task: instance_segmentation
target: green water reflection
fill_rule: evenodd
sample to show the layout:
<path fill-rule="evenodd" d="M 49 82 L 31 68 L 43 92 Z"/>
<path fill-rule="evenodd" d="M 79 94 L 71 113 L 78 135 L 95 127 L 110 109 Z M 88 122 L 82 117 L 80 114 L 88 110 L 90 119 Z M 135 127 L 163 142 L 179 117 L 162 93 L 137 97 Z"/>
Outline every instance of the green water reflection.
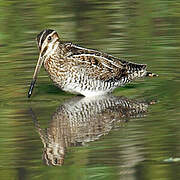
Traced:
<path fill-rule="evenodd" d="M 65 158 L 68 147 L 84 146 L 87 143 L 92 142 L 97 140 L 110 132 L 112 128 L 117 127 L 133 118 L 138 117 L 143 117 L 146 112 L 147 112 L 148 106 L 155 102 L 141 102 L 130 100 L 125 97 L 117 97 L 108 95 L 108 96 L 93 97 L 89 98 L 85 98 L 79 97 L 73 98 L 69 101 L 64 103 L 58 107 L 56 111 L 52 116 L 48 128 L 43 130 L 35 114 L 30 107 L 30 113 L 35 124 L 35 128 L 39 134 L 42 141 L 44 147 L 43 154 L 43 159 L 47 165 L 58 165 L 63 166 Z"/>
<path fill-rule="evenodd" d="M 26 1 L 18 0 L 10 1 L 0 0 L 0 104 L 0 140 L 1 144 L 0 153 L 0 179 L 84 179 L 171 179 L 180 179 L 180 162 L 165 162 L 166 158 L 180 158 L 180 123 L 179 119 L 180 113 L 179 59 L 180 35 L 180 1 L 164 1 L 160 0 L 154 1 L 114 1 L 88 1 L 73 1 L 69 0 L 61 2 L 55 0 L 40 1 L 36 0 Z M 143 101 L 157 100 L 156 104 L 149 107 L 145 116 L 140 118 L 135 117 L 127 123 L 123 123 L 119 128 L 115 127 L 104 136 L 84 146 L 68 147 L 64 165 L 60 167 L 46 166 L 42 160 L 43 144 L 35 128 L 32 116 L 29 112 L 30 107 L 35 112 L 42 129 L 48 128 L 50 119 L 57 107 L 66 101 L 71 99 L 75 96 L 64 92 L 53 86 L 42 67 L 32 99 L 27 100 L 27 92 L 38 56 L 38 51 L 35 40 L 36 35 L 44 28 L 51 28 L 56 30 L 64 40 L 68 40 L 85 47 L 96 49 L 139 63 L 146 63 L 151 71 L 159 74 L 158 78 L 141 79 L 122 88 L 118 88 L 113 94 L 117 96 L 125 96 L 129 99 L 139 99 Z"/>

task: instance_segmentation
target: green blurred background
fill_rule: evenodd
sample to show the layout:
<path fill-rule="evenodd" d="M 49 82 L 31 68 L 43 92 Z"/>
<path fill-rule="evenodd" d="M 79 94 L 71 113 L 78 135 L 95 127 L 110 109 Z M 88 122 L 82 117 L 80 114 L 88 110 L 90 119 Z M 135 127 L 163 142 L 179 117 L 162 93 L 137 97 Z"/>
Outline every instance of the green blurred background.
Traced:
<path fill-rule="evenodd" d="M 172 1 L 156 0 L 123 0 L 117 1 L 79 0 L 75 1 L 71 0 L 62 1 L 52 0 L 32 0 L 26 1 L 18 0 L 10 1 L 0 0 L 0 116 L 0 179 L 69 179 L 73 180 L 98 179 L 108 180 L 123 179 L 143 179 L 180 179 L 180 162 L 163 162 L 170 158 L 180 158 L 180 72 L 180 65 L 179 61 L 180 55 L 180 2 L 176 0 Z M 38 51 L 35 38 L 38 33 L 47 28 L 55 29 L 63 40 L 70 41 L 81 46 L 100 50 L 119 57 L 139 63 L 146 63 L 151 71 L 160 74 L 158 78 L 149 78 L 136 81 L 122 88 L 115 90 L 114 95 L 118 96 L 122 95 L 132 99 L 157 100 L 156 104 L 150 107 L 147 116 L 140 119 L 134 119 L 117 130 L 113 130 L 107 135 L 97 141 L 90 143 L 86 146 L 68 149 L 64 167 L 49 167 L 42 163 L 42 142 L 35 129 L 29 109 L 33 108 L 43 128 L 47 127 L 53 113 L 65 100 L 71 99 L 74 95 L 59 90 L 52 83 L 42 67 L 35 90 L 31 100 L 26 99 L 29 86 L 38 57 Z"/>

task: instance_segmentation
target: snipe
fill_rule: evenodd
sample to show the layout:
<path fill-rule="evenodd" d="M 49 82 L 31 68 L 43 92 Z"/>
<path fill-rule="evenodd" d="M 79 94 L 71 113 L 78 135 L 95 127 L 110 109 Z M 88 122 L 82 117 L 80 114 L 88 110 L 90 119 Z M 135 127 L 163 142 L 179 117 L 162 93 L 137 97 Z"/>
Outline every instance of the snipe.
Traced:
<path fill-rule="evenodd" d="M 33 77 L 28 94 L 28 97 L 30 97 L 32 93 L 37 77 L 37 75 L 42 65 L 43 64 L 50 77 L 55 84 L 64 91 L 68 91 L 74 93 L 78 93 L 87 96 L 103 95 L 113 91 L 116 87 L 122 86 L 136 78 L 147 76 L 156 76 L 155 74 L 146 71 L 146 64 L 138 64 L 130 62 L 125 61 L 105 53 L 90 49 L 83 48 L 75 45 L 71 43 L 63 43 L 59 37 L 56 31 L 49 29 L 41 31 L 37 38 L 37 42 L 40 52 L 39 57 L 34 73 Z"/>

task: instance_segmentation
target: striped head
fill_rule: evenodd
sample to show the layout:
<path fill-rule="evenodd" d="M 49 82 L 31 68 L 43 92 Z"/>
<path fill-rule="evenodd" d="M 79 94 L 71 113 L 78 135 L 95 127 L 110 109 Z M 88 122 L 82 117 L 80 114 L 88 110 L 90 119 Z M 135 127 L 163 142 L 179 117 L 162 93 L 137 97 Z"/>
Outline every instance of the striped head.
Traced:
<path fill-rule="evenodd" d="M 50 52 L 54 49 L 55 45 L 55 44 L 59 42 L 59 37 L 56 31 L 49 29 L 48 29 L 41 31 L 37 36 L 37 44 L 40 51 L 40 53 L 41 57 Z"/>
<path fill-rule="evenodd" d="M 33 79 L 30 86 L 28 93 L 28 97 L 30 97 L 32 93 L 34 86 L 35 83 L 37 78 L 38 72 L 39 72 L 44 60 L 45 60 L 45 57 L 52 52 L 53 52 L 54 49 L 57 48 L 57 47 L 59 43 L 59 37 L 56 31 L 49 29 L 45 29 L 47 30 L 44 30 L 37 35 L 37 42 L 40 53 L 39 54 L 39 59 L 38 59 L 36 67 L 34 72 Z"/>

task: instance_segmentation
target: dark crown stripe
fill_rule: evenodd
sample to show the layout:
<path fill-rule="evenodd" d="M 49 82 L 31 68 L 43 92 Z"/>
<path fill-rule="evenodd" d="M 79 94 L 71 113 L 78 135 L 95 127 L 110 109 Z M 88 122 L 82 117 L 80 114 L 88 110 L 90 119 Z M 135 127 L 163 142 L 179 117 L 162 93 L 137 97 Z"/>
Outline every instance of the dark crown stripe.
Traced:
<path fill-rule="evenodd" d="M 41 31 L 37 36 L 37 41 L 39 49 L 41 49 L 41 47 L 40 42 L 42 37 L 45 32 L 45 30 Z"/>

